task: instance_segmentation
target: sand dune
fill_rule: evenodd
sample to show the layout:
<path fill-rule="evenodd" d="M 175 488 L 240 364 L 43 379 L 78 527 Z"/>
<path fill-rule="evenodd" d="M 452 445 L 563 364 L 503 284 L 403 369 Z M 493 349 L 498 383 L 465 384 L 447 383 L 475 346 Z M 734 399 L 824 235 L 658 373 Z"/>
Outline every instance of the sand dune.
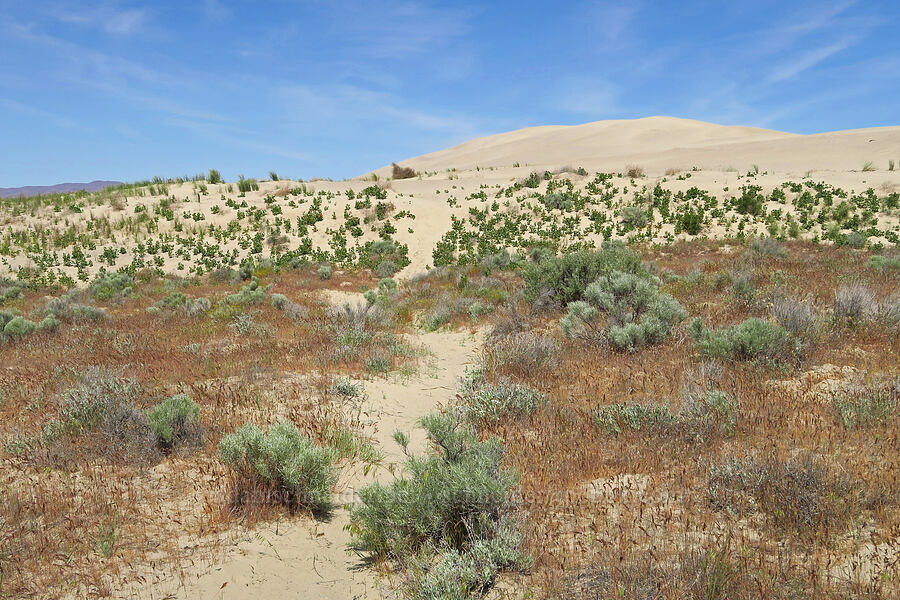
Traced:
<path fill-rule="evenodd" d="M 548 126 L 528 128 L 476 139 L 450 148 L 401 161 L 405 165 L 424 172 L 454 168 L 461 170 L 479 167 L 508 167 L 515 163 L 537 167 L 582 166 L 590 170 L 620 170 L 628 163 L 639 164 L 652 174 L 671 168 L 688 169 L 695 166 L 706 170 L 745 169 L 756 163 L 764 170 L 783 172 L 818 170 L 860 170 L 866 161 L 882 162 L 900 158 L 900 127 L 887 127 L 802 135 L 749 127 L 727 126 L 670 117 L 650 117 L 634 120 L 601 121 L 574 126 Z M 389 166 L 375 172 L 381 176 L 390 174 Z"/>

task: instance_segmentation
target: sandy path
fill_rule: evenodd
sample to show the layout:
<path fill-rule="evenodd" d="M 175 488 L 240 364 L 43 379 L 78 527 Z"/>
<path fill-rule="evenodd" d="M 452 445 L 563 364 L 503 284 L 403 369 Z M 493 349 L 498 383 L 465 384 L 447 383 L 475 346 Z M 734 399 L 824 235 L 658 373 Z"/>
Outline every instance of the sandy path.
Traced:
<path fill-rule="evenodd" d="M 388 598 L 389 592 L 373 570 L 365 566 L 360 557 L 347 552 L 350 535 L 343 528 L 348 522 L 348 511 L 342 507 L 336 510 L 329 521 L 316 521 L 306 518 L 261 525 L 227 550 L 222 560 L 212 568 L 189 577 L 184 581 L 141 590 L 138 595 L 143 598 L 237 599 L 291 598 L 344 599 Z M 338 503 L 355 502 L 355 491 L 375 480 L 385 481 L 392 478 L 387 465 L 403 462 L 403 455 L 391 437 L 397 428 L 411 435 L 410 450 L 419 451 L 424 445 L 424 433 L 416 427 L 417 420 L 455 397 L 457 379 L 473 361 L 479 344 L 476 338 L 468 333 L 436 332 L 417 335 L 410 340 L 425 347 L 430 355 L 416 377 L 401 381 L 378 380 L 365 382 L 368 414 L 377 426 L 374 437 L 386 456 L 383 467 L 365 475 L 360 467 L 342 473 Z"/>

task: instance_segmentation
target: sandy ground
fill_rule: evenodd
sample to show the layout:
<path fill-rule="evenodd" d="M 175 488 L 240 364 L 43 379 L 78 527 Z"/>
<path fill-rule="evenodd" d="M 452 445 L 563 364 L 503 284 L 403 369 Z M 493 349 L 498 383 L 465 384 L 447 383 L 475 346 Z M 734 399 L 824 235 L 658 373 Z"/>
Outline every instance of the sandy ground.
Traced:
<path fill-rule="evenodd" d="M 218 563 L 208 568 L 197 568 L 182 581 L 167 581 L 145 588 L 120 592 L 119 597 L 254 600 L 273 598 L 320 599 L 327 600 L 368 599 L 390 597 L 389 581 L 381 578 L 360 556 L 347 550 L 351 535 L 343 529 L 349 521 L 348 510 L 342 506 L 326 522 L 303 518 L 260 525 L 227 548 Z M 407 380 L 376 380 L 364 382 L 367 396 L 366 410 L 376 424 L 374 439 L 385 455 L 383 465 L 366 475 L 361 467 L 343 471 L 336 499 L 341 505 L 355 503 L 357 490 L 374 481 L 388 482 L 392 479 L 391 468 L 398 470 L 405 458 L 391 436 L 398 429 L 410 434 L 410 452 L 421 452 L 425 445 L 424 433 L 416 425 L 418 420 L 454 398 L 458 379 L 475 359 L 480 340 L 468 333 L 437 332 L 420 334 L 409 340 L 423 347 L 429 356 L 417 375 Z"/>

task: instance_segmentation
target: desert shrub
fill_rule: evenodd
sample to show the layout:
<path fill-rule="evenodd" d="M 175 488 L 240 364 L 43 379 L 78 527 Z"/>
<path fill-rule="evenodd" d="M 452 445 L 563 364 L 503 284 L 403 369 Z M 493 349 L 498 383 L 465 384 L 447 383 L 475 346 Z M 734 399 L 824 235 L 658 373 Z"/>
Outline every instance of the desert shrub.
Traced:
<path fill-rule="evenodd" d="M 78 296 L 77 292 L 71 292 L 66 295 L 50 299 L 39 313 L 52 316 L 61 321 L 91 320 L 96 321 L 103 320 L 106 316 L 105 311 L 101 308 L 89 305 L 82 304 L 78 302 Z"/>
<path fill-rule="evenodd" d="M 492 313 L 494 310 L 494 306 L 477 301 L 470 304 L 467 310 L 469 316 L 473 321 L 477 321 L 481 316 Z"/>
<path fill-rule="evenodd" d="M 118 295 L 129 295 L 134 286 L 134 278 L 126 273 L 119 272 L 113 273 L 101 271 L 91 282 L 88 287 L 88 293 L 96 299 L 103 300 L 109 300 Z"/>
<path fill-rule="evenodd" d="M 427 456 L 409 456 L 402 477 L 387 485 L 375 483 L 360 491 L 360 503 L 351 509 L 350 526 L 355 548 L 377 555 L 398 560 L 417 555 L 443 551 L 445 557 L 452 557 L 454 552 L 474 558 L 482 552 L 493 556 L 489 563 L 498 569 L 523 560 L 509 517 L 512 509 L 510 493 L 518 481 L 518 473 L 502 466 L 503 448 L 499 438 L 479 440 L 474 430 L 452 415 L 431 414 L 421 420 L 431 445 Z M 439 583 L 433 577 L 439 573 L 460 573 L 462 569 L 448 565 L 433 572 L 432 565 L 422 563 L 418 581 Z M 479 583 L 463 584 L 465 594 L 476 591 L 489 582 L 479 579 Z M 399 431 L 394 437 L 405 449 L 409 439 Z M 503 545 L 504 552 L 484 552 L 492 544 Z"/>
<path fill-rule="evenodd" d="M 188 439 L 197 432 L 196 425 L 200 415 L 200 407 L 185 394 L 178 394 L 164 400 L 148 411 L 148 418 L 151 430 L 156 437 L 160 445 L 165 448 L 170 448 L 180 441 Z"/>
<path fill-rule="evenodd" d="M 333 271 L 331 265 L 320 265 L 317 272 L 320 279 L 325 280 L 331 279 Z"/>
<path fill-rule="evenodd" d="M 38 322 L 36 327 L 36 331 L 41 332 L 50 331 L 54 331 L 59 328 L 60 322 L 57 318 L 52 315 L 48 315 L 39 322 Z"/>
<path fill-rule="evenodd" d="M 357 383 L 346 377 L 342 377 L 334 382 L 329 388 L 329 392 L 333 394 L 347 398 L 358 398 L 364 395 L 364 387 L 362 383 Z"/>
<path fill-rule="evenodd" d="M 218 184 L 223 182 L 221 174 L 218 170 L 214 169 L 210 169 L 208 173 L 207 180 L 209 184 Z"/>
<path fill-rule="evenodd" d="M 691 436 L 697 439 L 702 440 L 718 435 L 729 437 L 734 434 L 736 426 L 737 401 L 734 397 L 723 391 L 716 389 L 708 389 L 701 392 L 690 395 L 680 415 L 682 422 Z"/>
<path fill-rule="evenodd" d="M 768 258 L 781 258 L 787 255 L 787 251 L 782 243 L 771 237 L 760 237 L 752 239 L 748 247 L 748 251 L 752 256 Z"/>
<path fill-rule="evenodd" d="M 503 377 L 495 384 L 483 383 L 479 385 L 469 386 L 461 391 L 460 395 L 464 417 L 472 423 L 495 422 L 508 417 L 525 417 L 531 415 L 547 402 L 547 396 L 523 384 L 515 382 L 507 377 Z"/>
<path fill-rule="evenodd" d="M 600 251 L 592 251 L 584 250 L 546 258 L 539 263 L 529 265 L 523 272 L 526 300 L 533 302 L 543 293 L 549 293 L 554 300 L 564 305 L 574 301 L 582 300 L 586 288 L 601 276 L 610 274 L 614 271 L 637 274 L 645 273 L 640 257 L 622 244 L 606 242 Z"/>
<path fill-rule="evenodd" d="M 620 212 L 620 217 L 623 225 L 625 226 L 626 230 L 641 229 L 647 225 L 649 218 L 646 210 L 639 206 L 634 206 L 633 205 L 623 207 Z"/>
<path fill-rule="evenodd" d="M 646 404 L 636 404 L 617 403 L 610 405 L 598 407 L 593 412 L 593 420 L 595 425 L 609 435 L 617 435 L 626 430 L 656 429 L 668 427 L 676 422 L 677 417 L 666 407 Z"/>
<path fill-rule="evenodd" d="M 569 303 L 567 315 L 560 322 L 564 333 L 570 337 L 592 340 L 608 340 L 615 349 L 623 351 L 633 351 L 645 345 L 658 343 L 665 339 L 677 325 L 687 317 L 686 310 L 671 296 L 659 291 L 659 280 L 654 276 L 614 271 L 608 275 L 600 277 L 586 288 L 584 294 L 585 300 Z M 601 329 L 597 318 L 600 311 L 606 314 L 608 320 L 606 330 Z"/>
<path fill-rule="evenodd" d="M 503 569 L 520 569 L 530 564 L 520 549 L 524 537 L 511 520 L 505 520 L 493 526 L 493 530 L 486 538 L 474 540 L 468 549 L 462 550 L 451 547 L 440 547 L 437 560 L 427 554 L 412 559 L 406 590 L 408 597 L 439 600 L 469 600 L 487 591 L 492 585 L 497 574 Z"/>
<path fill-rule="evenodd" d="M 243 305 L 254 304 L 263 300 L 272 286 L 272 283 L 264 287 L 259 287 L 258 282 L 255 279 L 248 284 L 241 287 L 239 291 L 233 294 L 226 295 L 222 300 L 222 304 L 234 306 Z"/>
<path fill-rule="evenodd" d="M 409 167 L 402 167 L 396 163 L 392 163 L 392 179 L 407 179 L 412 178 L 417 176 L 417 172 L 413 168 Z"/>
<path fill-rule="evenodd" d="M 376 275 L 381 278 L 386 278 L 391 277 L 399 270 L 398 266 L 394 261 L 388 260 L 384 260 L 379 262 L 375 269 Z"/>
<path fill-rule="evenodd" d="M 878 312 L 878 306 L 874 294 L 867 288 L 861 285 L 854 284 L 840 287 L 835 291 L 834 308 L 834 314 L 836 318 L 852 321 L 860 321 Z"/>
<path fill-rule="evenodd" d="M 889 270 L 900 269 L 900 256 L 889 257 L 878 255 L 874 255 L 869 258 L 868 264 L 867 262 L 868 267 L 877 270 Z"/>
<path fill-rule="evenodd" d="M 37 327 L 37 324 L 21 316 L 15 316 L 4 325 L 3 330 L 3 334 L 8 337 L 14 339 L 26 337 L 35 331 Z"/>
<path fill-rule="evenodd" d="M 270 301 L 272 306 L 277 309 L 281 310 L 289 303 L 289 299 L 285 295 L 278 293 L 272 293 Z"/>
<path fill-rule="evenodd" d="M 450 322 L 452 315 L 449 307 L 444 305 L 438 305 L 431 310 L 426 317 L 423 325 L 425 330 L 430 331 L 434 331 L 440 328 Z"/>
<path fill-rule="evenodd" d="M 778 296 L 773 301 L 771 308 L 772 317 L 785 330 L 795 335 L 801 335 L 812 331 L 817 323 L 817 316 L 814 308 L 809 301 L 799 301 L 789 298 Z"/>
<path fill-rule="evenodd" d="M 645 171 L 640 165 L 627 165 L 625 173 L 627 177 L 632 178 L 643 178 L 645 175 Z"/>
<path fill-rule="evenodd" d="M 855 383 L 842 389 L 833 397 L 833 405 L 839 421 L 846 428 L 862 428 L 883 424 L 895 414 L 900 400 L 900 378 L 893 381 L 877 381 L 869 384 Z"/>
<path fill-rule="evenodd" d="M 526 315 L 523 315 L 519 310 L 517 302 L 509 302 L 501 307 L 497 318 L 495 319 L 493 327 L 488 337 L 491 342 L 496 342 L 512 335 L 524 333 L 530 330 L 531 326 Z"/>
<path fill-rule="evenodd" d="M 752 316 L 744 322 L 718 330 L 707 329 L 699 318 L 694 320 L 689 328 L 689 332 L 694 340 L 698 351 L 705 357 L 715 359 L 748 360 L 763 359 L 773 359 L 786 354 L 793 349 L 788 333 L 780 325 Z"/>
<path fill-rule="evenodd" d="M 189 302 L 185 307 L 185 311 L 191 316 L 197 316 L 205 313 L 209 311 L 211 307 L 211 303 L 209 299 L 204 297 L 198 297 L 193 302 Z"/>
<path fill-rule="evenodd" d="M 270 499 L 276 499 L 288 506 L 306 508 L 318 513 L 328 512 L 332 507 L 331 487 L 337 482 L 337 470 L 334 464 L 337 455 L 332 448 L 318 446 L 291 422 L 281 421 L 269 427 L 265 433 L 257 425 L 249 424 L 223 438 L 219 445 L 220 457 L 236 474 L 238 490 L 251 490 L 263 488 L 271 492 Z"/>
<path fill-rule="evenodd" d="M 510 372 L 518 374 L 536 373 L 545 368 L 554 368 L 559 364 L 560 346 L 553 338 L 528 332 L 522 332 L 505 337 L 490 347 L 486 349 L 485 362 L 491 368 L 503 372 Z"/>
<path fill-rule="evenodd" d="M 156 442 L 145 413 L 135 407 L 140 391 L 138 382 L 109 369 L 91 367 L 82 374 L 79 385 L 66 391 L 60 398 L 60 407 L 57 417 L 44 425 L 40 437 L 41 445 L 48 450 L 59 447 L 71 438 L 93 438 L 95 451 L 111 458 L 144 461 L 156 459 Z"/>
<path fill-rule="evenodd" d="M 761 510 L 771 518 L 776 526 L 799 533 L 818 535 L 845 529 L 854 513 L 864 505 L 861 489 L 842 477 L 835 475 L 820 461 L 808 454 L 785 461 L 774 459 L 759 461 L 751 457 L 740 459 L 736 457 L 710 468 L 708 476 L 708 496 L 713 507 L 719 510 L 729 510 L 744 513 Z"/>

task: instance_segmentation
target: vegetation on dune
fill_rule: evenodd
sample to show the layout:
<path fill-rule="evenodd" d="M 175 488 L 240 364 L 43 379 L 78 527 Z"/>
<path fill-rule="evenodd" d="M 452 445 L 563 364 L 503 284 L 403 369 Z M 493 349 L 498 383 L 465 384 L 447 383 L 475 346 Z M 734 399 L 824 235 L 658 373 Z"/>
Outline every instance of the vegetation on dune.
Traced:
<path fill-rule="evenodd" d="M 806 179 L 769 188 L 758 169 L 734 174 L 740 185 L 721 199 L 690 184 L 693 171 L 675 171 L 656 181 L 638 171 L 592 174 L 572 168 L 532 174 L 463 196 L 451 172 L 440 195 L 453 219 L 433 249 L 431 269 L 407 278 L 415 217 L 389 182 L 343 182 L 343 190 L 281 179 L 224 182 L 215 170 L 180 183 L 161 179 L 98 193 L 4 200 L 3 213 L 47 223 L 27 233 L 14 227 L 0 235 L 0 255 L 11 278 L 0 279 L 0 444 L 0 486 L 0 596 L 104 595 L 149 562 L 172 570 L 208 551 L 230 526 L 273 518 L 322 518 L 346 476 L 368 482 L 384 455 L 373 439 L 381 383 L 408 381 L 423 354 L 417 343 L 456 331 L 484 331 L 482 352 L 455 390 L 441 393 L 440 411 L 422 420 L 427 446 L 413 453 L 408 435 L 397 433 L 406 465 L 362 489 L 348 520 L 355 547 L 392 572 L 403 596 L 411 598 L 470 598 L 497 588 L 529 590 L 538 597 L 701 598 L 889 598 L 898 594 L 896 566 L 889 561 L 900 519 L 896 476 L 900 289 L 893 191 L 852 193 Z M 321 290 L 361 293 L 356 301 L 329 306 Z M 692 239 L 717 229 L 727 240 Z"/>

